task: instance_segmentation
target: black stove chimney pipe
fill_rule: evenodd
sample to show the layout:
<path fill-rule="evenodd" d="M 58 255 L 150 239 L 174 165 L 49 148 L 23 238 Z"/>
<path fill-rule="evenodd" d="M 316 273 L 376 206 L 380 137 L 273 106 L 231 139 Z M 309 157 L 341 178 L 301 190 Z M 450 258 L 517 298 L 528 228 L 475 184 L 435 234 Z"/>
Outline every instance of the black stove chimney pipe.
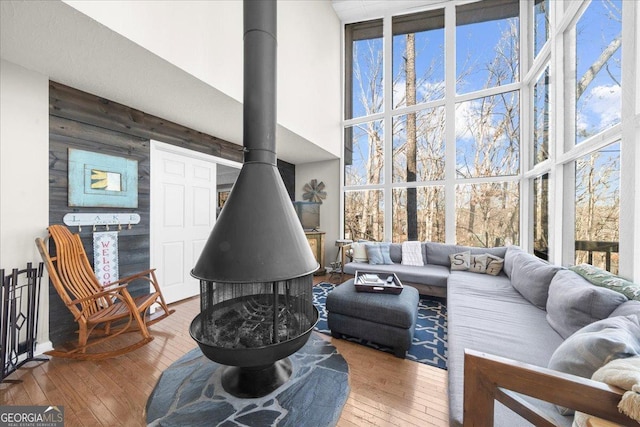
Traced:
<path fill-rule="evenodd" d="M 293 279 L 314 273 L 319 266 L 312 252 L 276 165 L 276 58 L 277 50 L 276 27 L 277 8 L 275 0 L 244 0 L 244 107 L 243 128 L 245 163 L 196 264 L 191 273 L 197 279 L 214 282 L 239 283 L 272 282 Z"/>
<path fill-rule="evenodd" d="M 254 162 L 261 162 L 276 165 L 276 87 L 277 83 L 276 68 L 277 42 L 276 30 L 277 26 L 277 13 L 275 0 L 248 0 L 243 3 L 244 11 L 244 110 L 243 135 L 245 151 L 245 163 Z"/>

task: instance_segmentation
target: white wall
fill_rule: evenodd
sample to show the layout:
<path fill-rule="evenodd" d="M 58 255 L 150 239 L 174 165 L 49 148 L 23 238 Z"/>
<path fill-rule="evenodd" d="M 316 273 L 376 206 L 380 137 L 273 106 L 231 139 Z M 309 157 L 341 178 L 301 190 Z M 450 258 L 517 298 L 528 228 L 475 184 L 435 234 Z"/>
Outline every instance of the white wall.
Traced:
<path fill-rule="evenodd" d="M 69 5 L 220 91 L 242 102 L 243 28 L 242 2 L 236 0 L 194 1 L 91 1 L 65 0 Z M 329 1 L 279 1 L 278 9 L 278 123 L 336 156 L 340 156 L 340 101 L 341 24 Z"/>
<path fill-rule="evenodd" d="M 242 61 L 243 31 L 242 2 L 231 0 L 203 1 L 161 1 L 157 0 L 145 1 L 108 1 L 64 0 L 69 5 L 155 54 L 239 101 L 242 101 Z"/>
<path fill-rule="evenodd" d="M 46 228 L 49 223 L 49 196 L 48 191 L 49 169 L 48 154 L 49 138 L 48 77 L 34 72 L 1 59 L 0 64 L 0 267 L 10 271 L 13 268 L 25 268 L 27 262 L 39 263 L 41 259 L 34 244 L 35 237 L 46 237 Z M 48 280 L 45 276 L 42 283 L 39 336 L 48 339 Z"/>
<path fill-rule="evenodd" d="M 278 19 L 278 113 L 279 121 L 283 125 L 333 154 L 337 157 L 341 157 L 341 31 L 341 24 L 334 12 L 330 1 L 280 1 Z"/>
<path fill-rule="evenodd" d="M 336 259 L 337 249 L 334 242 L 339 238 L 340 222 L 340 160 L 335 160 L 301 164 L 296 166 L 296 183 L 295 194 L 296 200 L 302 201 L 303 189 L 304 185 L 314 179 L 324 182 L 327 197 L 323 202 L 320 209 L 320 231 L 325 231 L 325 266 L 327 267 Z"/>

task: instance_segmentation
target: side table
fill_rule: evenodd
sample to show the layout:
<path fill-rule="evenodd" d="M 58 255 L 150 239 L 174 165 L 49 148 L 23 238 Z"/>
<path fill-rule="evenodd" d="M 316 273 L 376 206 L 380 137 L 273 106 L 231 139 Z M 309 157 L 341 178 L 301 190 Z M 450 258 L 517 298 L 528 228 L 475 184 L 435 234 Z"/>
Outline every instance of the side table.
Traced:
<path fill-rule="evenodd" d="M 335 261 L 330 264 L 332 269 L 329 281 L 331 280 L 334 274 L 340 274 L 340 282 L 342 283 L 344 274 L 343 269 L 343 265 L 341 260 L 343 257 L 343 253 L 344 247 L 350 245 L 353 241 L 349 239 L 339 239 L 335 241 L 335 245 L 338 249 Z"/>

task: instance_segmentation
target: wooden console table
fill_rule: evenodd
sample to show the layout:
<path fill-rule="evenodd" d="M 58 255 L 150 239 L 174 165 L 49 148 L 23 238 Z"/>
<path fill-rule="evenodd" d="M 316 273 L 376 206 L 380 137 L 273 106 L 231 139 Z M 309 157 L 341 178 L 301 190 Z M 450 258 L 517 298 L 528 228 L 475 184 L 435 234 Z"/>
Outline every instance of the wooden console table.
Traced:
<path fill-rule="evenodd" d="M 305 234 L 317 262 L 319 263 L 320 267 L 313 275 L 324 275 L 326 271 L 324 260 L 324 240 L 325 232 L 317 231 L 305 231 Z"/>

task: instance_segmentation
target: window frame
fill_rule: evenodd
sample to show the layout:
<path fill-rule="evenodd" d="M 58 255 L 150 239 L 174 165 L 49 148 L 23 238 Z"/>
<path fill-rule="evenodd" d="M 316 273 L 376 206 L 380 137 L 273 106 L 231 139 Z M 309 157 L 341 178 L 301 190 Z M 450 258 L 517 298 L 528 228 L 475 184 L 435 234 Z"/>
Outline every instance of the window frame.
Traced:
<path fill-rule="evenodd" d="M 548 173 L 549 262 L 566 266 L 574 262 L 574 209 L 575 177 L 573 173 L 575 160 L 619 140 L 622 154 L 620 165 L 620 274 L 630 279 L 640 279 L 640 263 L 633 262 L 640 254 L 640 196 L 634 188 L 640 188 L 640 171 L 634 170 L 640 162 L 640 78 L 634 71 L 640 68 L 640 29 L 640 3 L 623 1 L 622 46 L 622 84 L 624 88 L 621 122 L 577 145 L 567 136 L 565 123 L 572 123 L 574 111 L 568 110 L 565 95 L 567 88 L 565 62 L 575 55 L 575 49 L 567 42 L 566 33 L 571 31 L 582 12 L 592 0 L 579 0 L 572 2 L 549 2 L 548 39 L 534 58 L 533 50 L 534 0 L 520 0 L 520 82 L 512 84 L 520 89 L 521 152 L 519 175 L 503 180 L 518 180 L 520 185 L 520 246 L 532 253 L 533 247 L 533 232 L 523 230 L 533 230 L 533 179 Z M 438 9 L 445 9 L 445 99 L 392 110 L 390 97 L 385 97 L 385 112 L 358 120 L 345 120 L 342 126 L 347 127 L 368 120 L 381 119 L 444 105 L 446 117 L 452 117 L 457 102 L 515 89 L 507 86 L 457 95 L 451 82 L 455 82 L 455 49 L 448 45 L 455 37 L 455 6 L 470 3 L 466 0 L 455 0 L 445 3 L 412 9 L 410 13 Z M 451 126 L 445 126 L 445 181 L 431 182 L 391 183 L 391 179 L 385 180 L 384 187 L 390 195 L 392 188 L 445 184 L 446 243 L 455 243 L 455 190 L 455 185 L 495 181 L 496 178 L 451 179 L 455 172 L 455 145 L 455 129 Z M 533 139 L 533 89 L 537 79 L 549 67 L 549 155 L 546 160 L 533 165 L 533 143 L 524 143 Z M 386 75 L 391 75 L 391 36 L 391 19 L 398 14 L 383 14 L 383 40 Z M 390 240 L 392 215 L 385 215 L 385 237 Z M 391 126 L 385 126 L 387 148 L 392 146 Z M 390 148 L 385 153 L 385 158 L 392 158 Z M 385 91 L 391 83 L 385 79 Z M 385 167 L 390 167 L 392 163 L 386 160 Z M 341 220 L 344 211 L 341 205 Z"/>

